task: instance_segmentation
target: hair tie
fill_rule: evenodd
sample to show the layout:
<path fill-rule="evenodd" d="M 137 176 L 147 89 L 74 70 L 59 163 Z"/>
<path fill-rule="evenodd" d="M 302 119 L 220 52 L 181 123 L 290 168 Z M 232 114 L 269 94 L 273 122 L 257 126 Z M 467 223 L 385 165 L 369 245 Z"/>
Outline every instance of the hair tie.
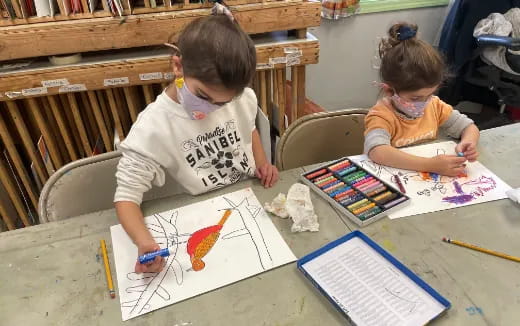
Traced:
<path fill-rule="evenodd" d="M 400 41 L 404 41 L 412 38 L 416 36 L 416 31 L 411 28 L 408 26 L 400 26 L 397 33 L 397 37 Z"/>
<path fill-rule="evenodd" d="M 180 49 L 175 45 L 171 43 L 164 43 L 162 44 L 173 49 L 177 52 L 178 55 L 182 54 L 181 53 Z"/>
<path fill-rule="evenodd" d="M 225 15 L 232 21 L 234 21 L 234 18 L 230 10 L 225 6 L 217 2 L 215 2 L 214 6 L 213 6 L 211 11 L 213 15 Z"/>

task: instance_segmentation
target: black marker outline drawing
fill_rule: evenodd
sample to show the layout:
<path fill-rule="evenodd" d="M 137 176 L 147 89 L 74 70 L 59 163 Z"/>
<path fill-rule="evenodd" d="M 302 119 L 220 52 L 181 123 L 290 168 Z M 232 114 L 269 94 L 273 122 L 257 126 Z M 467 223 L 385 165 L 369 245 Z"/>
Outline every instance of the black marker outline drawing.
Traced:
<path fill-rule="evenodd" d="M 160 214 L 153 214 L 154 221 L 146 224 L 160 247 L 166 247 L 174 248 L 173 253 L 167 257 L 165 266 L 160 273 L 148 273 L 138 274 L 134 272 L 127 273 L 126 278 L 131 281 L 141 281 L 146 280 L 144 284 L 130 286 L 125 289 L 125 293 L 140 293 L 137 299 L 126 301 L 121 303 L 122 312 L 126 308 L 130 308 L 127 320 L 158 308 L 151 307 L 151 300 L 157 295 L 165 301 L 170 301 L 172 289 L 163 287 L 163 282 L 171 271 L 178 287 L 183 285 L 184 279 L 184 268 L 176 257 L 179 252 L 179 245 L 187 243 L 191 233 L 179 234 L 177 228 L 178 210 L 173 210 L 170 217 L 166 218 Z M 259 266 L 264 271 L 274 266 L 272 257 L 257 219 L 262 211 L 262 206 L 251 205 L 247 196 L 237 204 L 223 195 L 222 199 L 230 206 L 222 210 L 229 209 L 240 216 L 243 226 L 222 235 L 218 241 L 228 240 L 245 236 L 249 236 L 259 261 Z"/>
<path fill-rule="evenodd" d="M 138 299 L 121 303 L 122 307 L 131 307 L 130 316 L 133 317 L 141 314 L 146 310 L 150 309 L 149 303 L 156 293 L 165 301 L 169 301 L 171 297 L 169 292 L 161 285 L 170 270 L 174 273 L 177 285 L 182 285 L 184 276 L 182 266 L 176 257 L 178 252 L 179 244 L 178 240 L 179 236 L 176 224 L 178 216 L 178 211 L 174 210 L 168 220 L 159 214 L 154 214 L 153 216 L 158 224 L 147 224 L 151 232 L 159 233 L 164 236 L 156 238 L 166 240 L 166 243 L 158 241 L 159 246 L 174 248 L 173 252 L 166 260 L 166 264 L 162 271 L 158 273 L 149 273 L 139 274 L 132 272 L 127 274 L 128 280 L 134 281 L 146 279 L 150 279 L 147 284 L 143 284 L 126 288 L 126 293 L 141 292 Z M 157 227 L 163 230 L 157 230 L 156 227 Z"/>

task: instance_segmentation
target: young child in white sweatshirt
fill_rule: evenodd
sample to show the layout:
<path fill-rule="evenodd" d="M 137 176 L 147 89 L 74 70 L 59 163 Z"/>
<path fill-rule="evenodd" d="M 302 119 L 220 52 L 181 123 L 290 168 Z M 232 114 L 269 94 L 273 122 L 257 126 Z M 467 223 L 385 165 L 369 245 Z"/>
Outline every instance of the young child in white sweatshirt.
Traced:
<path fill-rule="evenodd" d="M 118 217 L 124 228 L 138 248 L 139 255 L 160 249 L 145 225 L 140 205 L 144 193 L 154 185 L 163 186 L 165 181 L 165 173 L 169 173 L 182 189 L 193 195 L 204 193 L 236 182 L 243 176 L 257 176 L 265 187 L 271 187 L 278 179 L 278 170 L 267 161 L 255 124 L 257 109 L 257 100 L 253 91 L 247 87 L 254 75 L 256 67 L 256 51 L 251 39 L 229 15 L 217 15 L 198 19 L 187 26 L 179 37 L 172 60 L 175 81 L 142 112 L 131 129 L 128 136 L 121 144 L 122 156 L 117 169 L 117 188 L 114 200 Z M 164 267 L 164 258 L 158 257 L 152 263 L 145 265 L 136 261 L 135 272 L 159 272 Z"/>

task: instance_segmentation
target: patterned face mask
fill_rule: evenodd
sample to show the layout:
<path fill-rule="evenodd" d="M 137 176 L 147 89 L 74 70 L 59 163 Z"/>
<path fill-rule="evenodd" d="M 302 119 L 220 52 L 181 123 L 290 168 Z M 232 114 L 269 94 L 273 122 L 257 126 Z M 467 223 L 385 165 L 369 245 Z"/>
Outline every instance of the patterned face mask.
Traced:
<path fill-rule="evenodd" d="M 178 99 L 180 103 L 186 111 L 192 120 L 200 120 L 205 118 L 209 114 L 221 108 L 221 106 L 211 103 L 205 100 L 198 97 L 191 92 L 185 83 L 183 78 L 179 78 L 174 81 L 177 88 Z"/>
<path fill-rule="evenodd" d="M 426 107 L 431 99 L 431 95 L 426 101 L 419 101 L 413 102 L 407 101 L 403 99 L 398 95 L 394 93 L 394 95 L 390 98 L 395 108 L 399 111 L 412 118 L 418 118 L 423 116 Z"/>

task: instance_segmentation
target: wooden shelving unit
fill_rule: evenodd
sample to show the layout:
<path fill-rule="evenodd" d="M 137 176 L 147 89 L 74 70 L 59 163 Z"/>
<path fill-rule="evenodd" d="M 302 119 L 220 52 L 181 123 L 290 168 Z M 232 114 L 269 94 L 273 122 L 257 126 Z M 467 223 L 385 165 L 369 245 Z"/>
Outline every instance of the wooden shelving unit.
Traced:
<path fill-rule="evenodd" d="M 75 15 L 7 20 L 0 20 L 0 194 L 0 230 L 27 226 L 38 223 L 37 210 L 38 195 L 41 187 L 55 170 L 69 162 L 101 152 L 114 150 L 114 139 L 124 139 L 140 111 L 156 97 L 170 83 L 170 50 L 162 44 L 173 39 L 186 24 L 193 20 L 210 14 L 209 4 L 177 3 L 155 8 L 134 8 L 122 17 L 113 17 L 106 11 Z M 305 65 L 318 63 L 320 42 L 306 30 L 320 24 L 320 3 L 291 0 L 264 2 L 252 0 L 229 0 L 234 16 L 245 31 L 252 35 L 257 51 L 257 74 L 251 86 L 257 94 L 259 105 L 272 121 L 276 121 L 276 128 L 281 135 L 288 124 L 303 115 L 305 98 Z M 77 64 L 54 66 L 50 64 L 47 56 L 82 52 L 82 61 Z M 289 73 L 292 86 L 289 94 L 286 87 Z"/>
<path fill-rule="evenodd" d="M 2 73 L 0 71 L 0 101 L 85 90 L 95 90 L 118 86 L 116 85 L 105 85 L 106 79 L 128 78 L 127 86 L 166 82 L 171 79 L 170 64 L 171 50 L 166 47 L 154 49 L 138 49 L 118 51 L 114 53 L 105 53 L 85 55 L 80 63 L 62 66 L 52 66 L 46 58 L 35 60 L 25 67 Z M 300 65 L 317 64 L 319 54 L 319 41 L 309 33 L 305 39 L 289 37 L 284 33 L 271 33 L 255 38 L 257 54 L 258 70 L 281 68 L 287 67 L 287 63 L 278 63 L 269 65 L 270 61 L 286 57 L 288 53 L 301 51 L 301 56 L 297 57 Z M 72 85 L 81 85 L 85 87 L 48 87 L 44 90 L 40 89 L 49 81 L 55 81 L 63 80 Z"/>
<path fill-rule="evenodd" d="M 193 20 L 211 14 L 211 9 L 197 9 L 136 15 L 129 16 L 124 19 L 109 17 L 18 25 L 0 27 L 0 61 L 59 54 L 94 51 L 160 45 L 182 30 L 184 26 Z M 252 4 L 231 7 L 234 15 L 244 30 L 250 34 L 256 34 L 274 31 L 303 29 L 320 25 L 320 3 L 286 0 L 284 1 Z"/>

